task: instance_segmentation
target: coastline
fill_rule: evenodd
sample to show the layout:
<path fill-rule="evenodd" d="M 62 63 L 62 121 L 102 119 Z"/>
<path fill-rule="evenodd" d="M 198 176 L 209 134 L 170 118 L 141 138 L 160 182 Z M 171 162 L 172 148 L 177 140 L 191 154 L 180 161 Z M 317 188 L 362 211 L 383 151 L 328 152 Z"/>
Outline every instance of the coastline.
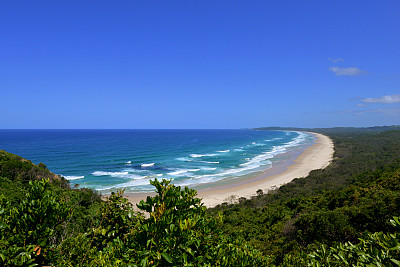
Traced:
<path fill-rule="evenodd" d="M 314 144 L 304 150 L 287 166 L 282 166 L 278 172 L 276 168 L 268 169 L 257 175 L 251 177 L 247 179 L 219 186 L 198 190 L 198 196 L 207 207 L 213 207 L 224 202 L 233 201 L 238 198 L 243 197 L 249 198 L 256 195 L 256 191 L 260 189 L 265 193 L 269 190 L 278 187 L 291 181 L 296 178 L 306 177 L 312 170 L 324 168 L 332 161 L 334 149 L 332 140 L 328 137 L 318 133 L 308 132 L 316 137 Z M 127 193 L 126 196 L 131 203 L 136 203 L 150 195 L 155 195 L 155 193 Z"/>

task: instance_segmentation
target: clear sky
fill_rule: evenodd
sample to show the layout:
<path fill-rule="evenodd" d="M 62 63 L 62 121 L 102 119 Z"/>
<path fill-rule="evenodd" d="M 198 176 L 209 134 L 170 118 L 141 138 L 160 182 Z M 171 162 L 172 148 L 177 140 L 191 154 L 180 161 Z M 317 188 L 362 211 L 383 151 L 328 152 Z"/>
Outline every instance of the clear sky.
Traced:
<path fill-rule="evenodd" d="M 344 126 L 367 126 L 400 124 L 400 0 L 374 1 L 320 1 L 232 1 L 190 1 L 11 1 L 5 0 L 0 3 L 0 128 L 187 128 L 239 128 L 269 126 L 323 127 Z"/>

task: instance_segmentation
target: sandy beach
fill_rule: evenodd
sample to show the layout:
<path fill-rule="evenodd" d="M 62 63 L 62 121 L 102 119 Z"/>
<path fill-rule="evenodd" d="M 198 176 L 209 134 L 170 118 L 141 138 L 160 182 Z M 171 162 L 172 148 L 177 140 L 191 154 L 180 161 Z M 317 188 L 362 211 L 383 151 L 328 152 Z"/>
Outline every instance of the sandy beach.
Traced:
<path fill-rule="evenodd" d="M 286 167 L 279 173 L 275 173 L 275 169 L 269 169 L 250 180 L 246 180 L 236 183 L 231 184 L 226 187 L 217 187 L 203 191 L 199 191 L 198 194 L 203 200 L 204 204 L 208 207 L 212 207 L 222 203 L 231 201 L 240 197 L 244 197 L 248 198 L 256 195 L 257 190 L 262 189 L 264 193 L 271 189 L 278 187 L 291 181 L 296 178 L 306 177 L 312 170 L 324 168 L 329 165 L 333 157 L 333 143 L 330 138 L 322 134 L 312 133 L 317 137 L 315 144 L 306 149 L 294 160 L 293 164 Z"/>
<path fill-rule="evenodd" d="M 262 189 L 264 193 L 271 189 L 278 187 L 291 181 L 296 178 L 306 177 L 312 170 L 324 168 L 329 165 L 333 157 L 334 148 L 332 140 L 328 137 L 324 135 L 316 133 L 311 133 L 316 136 L 316 140 L 314 144 L 307 148 L 289 165 L 279 169 L 273 168 L 269 169 L 258 175 L 255 175 L 237 182 L 221 185 L 206 189 L 198 190 L 198 196 L 203 199 L 203 203 L 208 207 L 212 207 L 225 202 L 231 202 L 238 198 L 243 197 L 248 198 L 255 195 L 257 190 Z M 126 194 L 127 198 L 133 203 L 137 203 L 141 200 L 146 198 L 146 196 L 155 194 L 142 193 L 144 194 Z"/>

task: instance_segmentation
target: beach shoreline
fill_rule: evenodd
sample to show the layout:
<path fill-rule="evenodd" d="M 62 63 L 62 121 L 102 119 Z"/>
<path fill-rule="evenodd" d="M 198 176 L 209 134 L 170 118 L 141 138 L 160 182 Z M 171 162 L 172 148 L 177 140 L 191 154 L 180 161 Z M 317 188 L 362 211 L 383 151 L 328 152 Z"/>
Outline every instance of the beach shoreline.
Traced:
<path fill-rule="evenodd" d="M 256 175 L 251 176 L 246 179 L 240 180 L 234 182 L 198 190 L 198 196 L 207 207 L 213 207 L 224 202 L 233 202 L 241 197 L 249 198 L 257 195 L 257 190 L 261 189 L 265 193 L 272 189 L 277 188 L 284 184 L 288 183 L 294 179 L 305 177 L 313 170 L 325 168 L 329 165 L 333 158 L 334 149 L 332 140 L 328 137 L 318 133 L 308 132 L 316 137 L 315 142 L 310 146 L 306 148 L 290 162 L 291 164 L 277 168 L 268 169 Z M 155 195 L 155 193 L 125 193 L 128 200 L 134 204 L 147 197 Z"/>

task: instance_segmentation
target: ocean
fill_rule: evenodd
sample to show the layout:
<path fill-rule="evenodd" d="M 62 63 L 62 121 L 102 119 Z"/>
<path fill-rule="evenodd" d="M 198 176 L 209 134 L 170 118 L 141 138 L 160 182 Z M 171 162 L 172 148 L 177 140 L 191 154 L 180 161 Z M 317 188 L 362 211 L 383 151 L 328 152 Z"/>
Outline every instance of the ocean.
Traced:
<path fill-rule="evenodd" d="M 171 179 L 174 184 L 195 188 L 219 182 L 228 183 L 273 167 L 290 158 L 283 156 L 289 152 L 299 152 L 314 143 L 315 138 L 312 134 L 292 131 L 219 130 L 0 130 L 0 149 L 23 157 L 30 160 L 36 164 L 42 162 L 47 165 L 49 170 L 64 177 L 70 181 L 72 185 L 77 184 L 81 186 L 95 189 L 102 193 L 123 189 L 127 192 L 142 192 L 155 191 L 149 183 L 149 179 Z"/>

